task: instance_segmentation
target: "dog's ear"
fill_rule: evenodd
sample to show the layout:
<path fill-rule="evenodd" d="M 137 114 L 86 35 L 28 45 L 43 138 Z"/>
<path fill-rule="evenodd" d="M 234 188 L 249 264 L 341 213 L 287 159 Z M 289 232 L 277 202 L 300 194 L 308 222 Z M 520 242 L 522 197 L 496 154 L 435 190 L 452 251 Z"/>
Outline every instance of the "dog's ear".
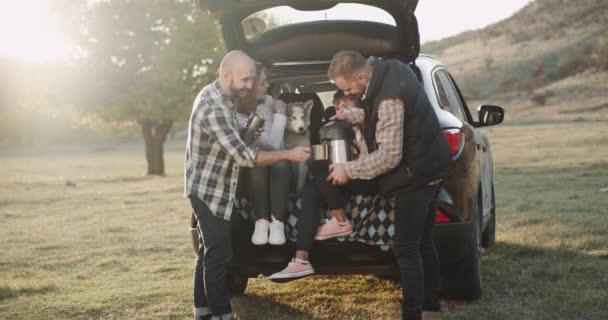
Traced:
<path fill-rule="evenodd" d="M 303 107 L 307 114 L 307 117 L 310 118 L 310 116 L 314 102 L 312 99 L 308 99 L 310 100 L 305 101 L 303 105 Z"/>

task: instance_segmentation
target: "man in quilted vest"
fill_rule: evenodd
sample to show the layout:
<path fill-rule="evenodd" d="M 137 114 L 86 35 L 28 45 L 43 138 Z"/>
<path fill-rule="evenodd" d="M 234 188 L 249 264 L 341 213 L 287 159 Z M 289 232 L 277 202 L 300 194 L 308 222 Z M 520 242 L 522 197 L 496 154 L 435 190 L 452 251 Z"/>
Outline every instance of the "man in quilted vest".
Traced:
<path fill-rule="evenodd" d="M 395 197 L 395 238 L 393 242 L 399 264 L 403 294 L 402 310 L 404 319 L 439 319 L 439 262 L 432 235 L 436 210 L 436 199 L 442 180 L 448 176 L 451 168 L 451 155 L 437 118 L 422 86 L 414 72 L 408 65 L 396 60 L 365 59 L 361 54 L 353 51 L 341 51 L 335 55 L 329 68 L 328 75 L 331 81 L 346 94 L 360 97 L 365 103 L 364 110 L 350 109 L 336 113 L 333 120 L 344 120 L 351 124 L 363 123 L 365 130 L 365 138 L 369 153 L 355 160 L 342 164 L 332 164 L 328 180 L 337 185 L 347 184 L 351 179 L 368 179 L 378 185 L 380 193 L 386 197 Z"/>

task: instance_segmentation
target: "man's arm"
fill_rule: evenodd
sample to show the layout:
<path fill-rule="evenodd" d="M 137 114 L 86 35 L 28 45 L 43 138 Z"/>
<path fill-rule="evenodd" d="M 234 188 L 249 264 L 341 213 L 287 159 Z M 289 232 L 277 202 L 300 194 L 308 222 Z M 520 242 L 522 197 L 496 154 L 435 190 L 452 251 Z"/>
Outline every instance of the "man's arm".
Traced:
<path fill-rule="evenodd" d="M 214 108 L 209 108 L 197 115 L 202 126 L 209 135 L 214 137 L 215 139 L 226 153 L 235 160 L 239 166 L 250 167 L 254 167 L 256 163 L 256 154 L 258 153 L 258 149 L 254 146 L 248 146 L 243 142 L 235 128 L 231 124 L 229 115 L 224 112 L 220 109 Z"/>
<path fill-rule="evenodd" d="M 220 110 L 216 109 L 205 113 L 202 120 L 203 124 L 217 140 L 221 147 L 236 161 L 239 166 L 249 167 L 260 166 L 267 166 L 283 160 L 288 160 L 298 162 L 304 162 L 308 160 L 310 156 L 310 148 L 306 147 L 297 147 L 289 150 L 267 151 L 260 151 L 255 147 L 246 145 L 242 140 L 234 128 L 230 124 L 225 113 Z"/>
<path fill-rule="evenodd" d="M 297 147 L 288 150 L 266 151 L 258 150 L 256 161 L 256 166 L 268 166 L 276 163 L 283 160 L 288 160 L 296 162 L 304 162 L 308 160 L 310 156 L 310 148 L 306 147 Z"/>
<path fill-rule="evenodd" d="M 376 140 L 378 144 L 378 149 L 368 154 L 360 156 L 357 160 L 348 162 L 344 164 L 345 171 L 350 179 L 371 179 L 387 172 L 398 165 L 402 159 L 403 145 L 403 131 L 405 111 L 403 102 L 399 99 L 388 99 L 381 102 L 378 112 L 378 120 L 376 128 Z"/>

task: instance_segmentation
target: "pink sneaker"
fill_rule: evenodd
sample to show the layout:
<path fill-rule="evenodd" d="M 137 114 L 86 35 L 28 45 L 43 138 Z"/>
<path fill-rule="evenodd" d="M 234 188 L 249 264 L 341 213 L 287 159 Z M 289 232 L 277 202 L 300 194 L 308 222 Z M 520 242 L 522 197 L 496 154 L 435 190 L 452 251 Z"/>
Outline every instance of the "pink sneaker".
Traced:
<path fill-rule="evenodd" d="M 333 238 L 349 236 L 353 232 L 353 227 L 350 221 L 340 222 L 333 217 L 327 221 L 322 225 L 318 229 L 316 234 L 314 238 L 316 240 L 325 240 Z"/>
<path fill-rule="evenodd" d="M 273 274 L 268 278 L 272 281 L 277 282 L 285 282 L 305 277 L 314 274 L 314 270 L 311 264 L 307 261 L 302 260 L 294 258 L 289 262 L 286 268 L 281 271 Z"/>

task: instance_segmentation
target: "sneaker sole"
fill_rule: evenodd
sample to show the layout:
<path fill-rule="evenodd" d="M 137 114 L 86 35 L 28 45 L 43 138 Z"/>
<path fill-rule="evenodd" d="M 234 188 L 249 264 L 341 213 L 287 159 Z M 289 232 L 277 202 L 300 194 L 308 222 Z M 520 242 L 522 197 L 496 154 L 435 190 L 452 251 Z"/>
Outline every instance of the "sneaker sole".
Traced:
<path fill-rule="evenodd" d="M 267 278 L 273 282 L 275 282 L 282 283 L 300 279 L 314 274 L 314 269 L 310 269 L 312 270 L 307 270 L 295 273 L 285 274 L 273 274 Z"/>
<path fill-rule="evenodd" d="M 259 246 L 265 245 L 269 242 L 268 241 L 264 242 L 254 242 L 252 239 L 251 243 L 252 241 L 252 244 Z"/>
<path fill-rule="evenodd" d="M 319 236 L 315 235 L 314 239 L 317 240 L 326 240 L 334 238 L 344 237 L 348 236 L 352 233 L 352 229 L 351 231 L 345 232 L 339 234 L 335 234 L 323 236 Z"/>
<path fill-rule="evenodd" d="M 273 245 L 282 245 L 286 243 L 286 240 L 284 240 L 281 242 L 268 241 L 268 244 Z"/>

